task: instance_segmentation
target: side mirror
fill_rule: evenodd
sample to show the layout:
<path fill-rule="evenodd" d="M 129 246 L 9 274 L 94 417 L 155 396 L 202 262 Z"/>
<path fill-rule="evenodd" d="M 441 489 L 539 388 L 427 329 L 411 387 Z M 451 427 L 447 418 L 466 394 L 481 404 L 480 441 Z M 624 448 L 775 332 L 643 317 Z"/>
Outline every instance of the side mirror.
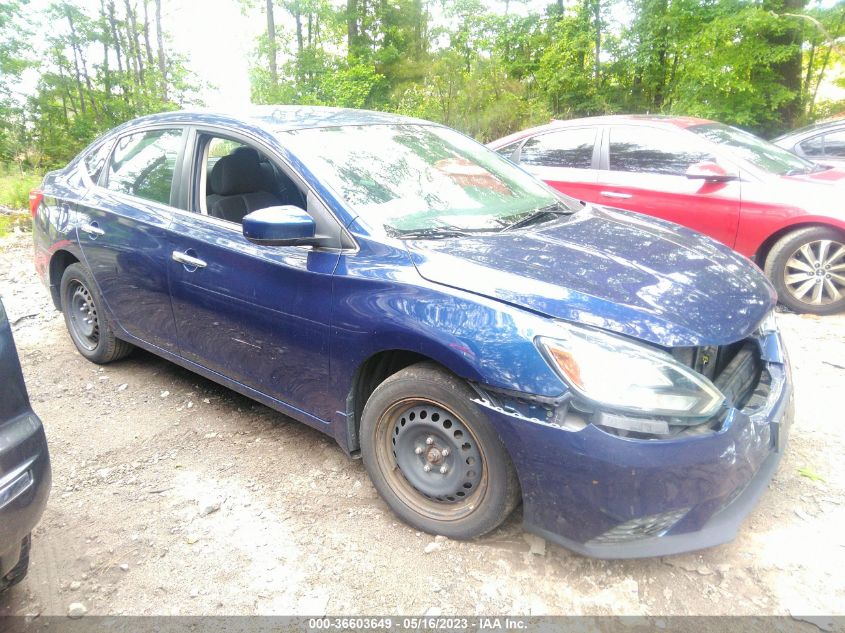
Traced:
<path fill-rule="evenodd" d="M 726 170 L 720 165 L 711 161 L 704 161 L 692 165 L 688 168 L 685 174 L 688 179 L 699 179 L 711 182 L 726 182 L 739 179 L 738 173 L 731 173 Z"/>
<path fill-rule="evenodd" d="M 323 240 L 316 235 L 316 226 L 312 217 L 302 209 L 292 205 L 285 205 L 263 208 L 250 213 L 242 219 L 243 236 L 254 244 L 273 246 L 319 245 Z"/>

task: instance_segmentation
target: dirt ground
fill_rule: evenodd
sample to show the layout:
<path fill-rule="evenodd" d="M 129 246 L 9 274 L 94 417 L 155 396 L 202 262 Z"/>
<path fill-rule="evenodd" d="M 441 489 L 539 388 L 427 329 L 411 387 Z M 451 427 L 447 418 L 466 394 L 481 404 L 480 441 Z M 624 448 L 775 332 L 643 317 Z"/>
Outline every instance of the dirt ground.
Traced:
<path fill-rule="evenodd" d="M 568 615 L 775 614 L 793 615 L 845 614 L 845 414 L 845 315 L 817 318 L 778 314 L 795 370 L 797 417 L 787 452 L 769 489 L 734 542 L 696 554 L 623 562 L 589 560 L 524 533 L 518 511 L 500 530 L 473 542 L 442 541 L 398 521 L 376 494 L 360 461 L 349 461 L 332 440 L 265 407 L 140 350 L 125 360 L 101 369 L 78 355 L 32 266 L 30 235 L 14 235 L 0 239 L 0 291 L 13 327 L 34 409 L 46 426 L 53 464 L 53 490 L 45 515 L 35 531 L 30 576 L 0 599 L 0 615 L 65 615 L 71 603 L 82 603 L 90 614 L 303 614 L 461 614 Z"/>

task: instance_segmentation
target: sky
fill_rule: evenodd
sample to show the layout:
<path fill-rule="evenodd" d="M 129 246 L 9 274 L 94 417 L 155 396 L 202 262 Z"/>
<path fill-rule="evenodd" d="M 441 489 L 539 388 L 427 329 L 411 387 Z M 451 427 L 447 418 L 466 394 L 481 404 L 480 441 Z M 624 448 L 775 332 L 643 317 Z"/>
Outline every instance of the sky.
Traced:
<path fill-rule="evenodd" d="M 189 68 L 204 82 L 213 84 L 212 88 L 202 91 L 202 97 L 208 107 L 216 109 L 237 109 L 250 103 L 249 65 L 257 37 L 263 30 L 265 25 L 263 12 L 257 10 L 251 11 L 249 16 L 242 15 L 238 0 L 184 0 L 177 2 L 163 0 L 163 19 L 165 31 L 171 34 L 171 48 L 186 56 Z"/>

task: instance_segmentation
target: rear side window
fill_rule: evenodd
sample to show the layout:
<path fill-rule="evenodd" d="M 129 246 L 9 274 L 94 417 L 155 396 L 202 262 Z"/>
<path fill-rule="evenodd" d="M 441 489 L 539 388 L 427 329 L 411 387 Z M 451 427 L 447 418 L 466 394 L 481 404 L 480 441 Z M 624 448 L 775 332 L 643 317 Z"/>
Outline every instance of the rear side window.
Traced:
<path fill-rule="evenodd" d="M 696 143 L 694 138 L 688 139 L 680 129 L 677 133 L 646 127 L 613 127 L 610 132 L 609 157 L 609 170 L 616 171 L 650 173 L 668 175 L 684 175 L 691 165 L 706 161 L 715 162 L 716 158 Z"/>
<path fill-rule="evenodd" d="M 527 165 L 550 167 L 558 167 L 590 169 L 592 165 L 593 150 L 595 142 L 596 132 L 595 128 L 578 128 L 574 129 L 544 134 L 531 138 L 523 145 L 520 155 L 520 162 Z"/>
<path fill-rule="evenodd" d="M 109 162 L 106 187 L 111 190 L 167 205 L 171 204 L 171 193 L 176 162 L 182 141 L 182 129 L 168 129 L 141 132 L 125 136 L 119 139 Z"/>
<path fill-rule="evenodd" d="M 799 144 L 804 155 L 812 157 L 826 157 L 845 158 L 845 130 L 813 137 Z"/>
<path fill-rule="evenodd" d="M 113 142 L 107 141 L 90 152 L 84 159 L 85 168 L 92 182 L 97 183 L 102 173 L 109 155 Z"/>

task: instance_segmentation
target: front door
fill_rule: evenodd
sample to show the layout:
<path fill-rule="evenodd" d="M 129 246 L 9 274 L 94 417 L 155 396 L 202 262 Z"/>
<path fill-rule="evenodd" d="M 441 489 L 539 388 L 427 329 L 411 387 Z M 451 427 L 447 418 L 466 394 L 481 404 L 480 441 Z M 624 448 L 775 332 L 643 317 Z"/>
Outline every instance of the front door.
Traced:
<path fill-rule="evenodd" d="M 731 247 L 735 244 L 739 220 L 741 182 L 737 180 L 726 182 L 711 182 L 686 177 L 686 171 L 691 165 L 701 162 L 717 162 L 727 169 L 736 170 L 709 153 L 704 145 L 680 130 L 676 132 L 642 126 L 614 126 L 609 129 L 608 168 L 599 172 L 599 202 L 605 205 L 638 212 L 677 223 L 707 235 Z"/>
<path fill-rule="evenodd" d="M 325 395 L 329 373 L 329 332 L 332 298 L 332 275 L 339 258 L 339 251 L 296 247 L 258 246 L 243 237 L 241 223 L 211 216 L 205 200 L 209 153 L 213 162 L 214 146 L 226 147 L 225 143 L 212 144 L 199 141 L 194 151 L 196 166 L 194 187 L 203 189 L 191 197 L 198 202 L 191 212 L 176 214 L 168 232 L 167 249 L 171 293 L 181 356 L 302 411 L 307 411 L 323 422 L 332 416 Z M 215 173 L 234 161 L 220 161 L 222 165 L 211 170 L 214 182 L 227 182 L 228 187 L 207 197 L 216 207 L 229 201 L 225 191 L 239 191 L 229 206 L 250 205 L 252 200 L 271 205 L 296 200 L 288 188 L 293 184 L 274 166 L 265 180 L 251 184 L 232 182 L 242 170 L 224 174 Z M 237 143 L 231 154 L 241 154 Z"/>

